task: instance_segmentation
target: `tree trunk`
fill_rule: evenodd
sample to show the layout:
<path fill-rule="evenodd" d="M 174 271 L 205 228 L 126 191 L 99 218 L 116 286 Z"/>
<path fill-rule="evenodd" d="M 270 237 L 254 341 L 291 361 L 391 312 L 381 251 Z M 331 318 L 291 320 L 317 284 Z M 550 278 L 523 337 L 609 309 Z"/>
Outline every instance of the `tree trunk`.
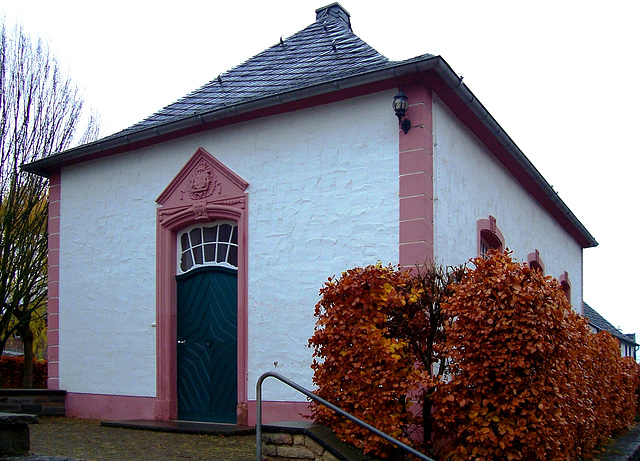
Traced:
<path fill-rule="evenodd" d="M 19 333 L 23 341 L 24 347 L 24 365 L 23 388 L 28 389 L 33 388 L 33 377 L 34 371 L 33 362 L 34 358 L 33 349 L 34 336 L 27 324 L 25 327 L 19 329 Z"/>
<path fill-rule="evenodd" d="M 6 339 L 0 339 L 0 357 L 1 357 L 4 351 L 6 344 Z M 3 384 L 2 375 L 2 367 L 0 367 L 0 388 L 4 388 Z"/>
<path fill-rule="evenodd" d="M 432 444 L 433 428 L 433 406 L 432 393 L 425 392 L 423 404 L 423 448 L 426 453 L 432 454 L 432 450 L 433 446 Z"/>

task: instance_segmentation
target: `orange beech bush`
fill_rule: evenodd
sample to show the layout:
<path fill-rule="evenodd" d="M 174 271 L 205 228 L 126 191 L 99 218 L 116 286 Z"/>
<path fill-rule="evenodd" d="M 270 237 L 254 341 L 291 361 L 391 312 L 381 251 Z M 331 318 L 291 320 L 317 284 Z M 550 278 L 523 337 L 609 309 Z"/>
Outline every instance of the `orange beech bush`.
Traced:
<path fill-rule="evenodd" d="M 407 272 L 379 264 L 347 271 L 339 278 L 330 278 L 321 291 L 321 299 L 314 310 L 318 321 L 309 345 L 314 348 L 313 368 L 317 394 L 384 432 L 439 460 L 588 460 L 599 445 L 630 427 L 638 413 L 639 367 L 633 360 L 621 357 L 619 342 L 606 332 L 592 334 L 585 319 L 572 309 L 558 281 L 511 259 L 510 253 L 491 252 L 487 258 L 474 258 L 475 269 L 426 267 Z M 381 458 L 401 459 L 402 455 L 391 445 L 322 406 L 311 404 L 313 419 L 330 427 L 341 439 Z"/>
<path fill-rule="evenodd" d="M 447 328 L 440 352 L 451 358 L 450 380 L 439 389 L 435 416 L 441 432 L 441 459 L 462 460 L 571 460 L 588 458 L 594 447 L 605 438 L 631 425 L 636 404 L 633 394 L 637 386 L 637 372 L 620 357 L 619 347 L 609 334 L 592 334 L 583 318 L 572 310 L 558 282 L 523 264 L 514 262 L 508 253 L 492 252 L 488 258 L 475 258 L 476 269 L 467 271 L 462 281 L 455 286 L 454 293 L 443 306 L 443 312 L 456 318 Z"/>
<path fill-rule="evenodd" d="M 415 405 L 410 409 L 416 416 L 416 420 L 419 424 L 411 435 L 413 441 L 422 442 L 422 451 L 433 456 L 433 408 L 437 391 L 448 371 L 449 357 L 439 352 L 437 345 L 444 340 L 445 325 L 450 324 L 453 318 L 442 310 L 442 305 L 453 292 L 453 287 L 464 275 L 464 266 L 444 267 L 431 264 L 416 268 L 410 273 L 411 281 L 410 285 L 404 289 L 406 303 L 398 310 L 392 308 L 389 322 L 391 334 L 408 342 L 405 351 L 411 355 L 416 371 L 411 403 Z"/>
<path fill-rule="evenodd" d="M 636 397 L 636 422 L 640 422 L 640 365 L 632 360 L 631 361 L 633 364 L 633 368 L 635 369 L 636 383 L 635 395 Z M 631 367 L 631 364 L 628 366 Z"/>
<path fill-rule="evenodd" d="M 322 300 L 316 305 L 317 326 L 309 344 L 314 347 L 314 382 L 318 387 L 317 394 L 395 438 L 426 452 L 431 452 L 432 414 L 433 397 L 444 374 L 448 363 L 447 358 L 437 353 L 433 345 L 442 340 L 443 326 L 449 319 L 441 314 L 441 304 L 451 292 L 451 287 L 463 274 L 462 268 L 443 268 L 431 265 L 409 272 L 378 264 L 346 271 L 339 279 L 330 278 L 321 291 Z M 395 458 L 399 456 L 391 445 L 324 407 L 312 404 L 313 415 L 317 422 L 329 425 L 342 439 L 378 456 Z"/>
<path fill-rule="evenodd" d="M 610 436 L 617 436 L 627 431 L 631 425 L 635 423 L 637 412 L 637 398 L 636 391 L 640 382 L 640 375 L 638 374 L 637 363 L 630 357 L 618 358 L 619 371 L 615 372 L 615 377 L 609 390 L 614 393 L 608 403 L 615 418 L 612 431 Z M 619 351 L 619 342 L 615 340 L 616 349 Z"/>
<path fill-rule="evenodd" d="M 389 329 L 389 320 L 392 310 L 401 308 L 406 302 L 402 290 L 411 284 L 408 274 L 380 265 L 356 268 L 343 273 L 339 280 L 329 279 L 321 291 L 321 299 L 314 311 L 318 319 L 315 331 L 309 342 L 315 349 L 313 365 L 314 382 L 318 387 L 316 394 L 388 434 L 406 443 L 411 442 L 402 429 L 417 424 L 408 408 L 407 397 L 413 389 L 417 374 L 412 357 L 406 351 L 409 342 L 391 336 Z M 311 403 L 313 415 L 316 422 L 329 425 L 340 438 L 368 452 L 390 456 L 393 450 L 387 442 L 334 413 L 325 407 Z"/>
<path fill-rule="evenodd" d="M 619 341 L 606 331 L 595 334 L 591 334 L 586 344 L 581 348 L 588 360 L 582 367 L 586 372 L 589 385 L 585 391 L 590 404 L 588 414 L 594 421 L 591 433 L 587 439 L 590 446 L 595 447 L 607 437 L 621 435 L 635 420 L 637 406 L 638 370 L 637 365 L 633 359 L 628 357 L 621 358 Z"/>

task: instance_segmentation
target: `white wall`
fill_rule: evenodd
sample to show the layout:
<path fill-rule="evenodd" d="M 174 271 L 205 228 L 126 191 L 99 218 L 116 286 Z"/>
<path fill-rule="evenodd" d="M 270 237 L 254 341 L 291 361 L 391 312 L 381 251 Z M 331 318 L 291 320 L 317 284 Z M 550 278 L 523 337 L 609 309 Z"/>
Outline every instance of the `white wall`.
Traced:
<path fill-rule="evenodd" d="M 504 236 L 506 246 L 513 251 L 513 258 L 526 263 L 528 254 L 538 249 L 545 266 L 545 274 L 558 277 L 567 270 L 572 286 L 572 305 L 581 311 L 582 295 L 582 251 L 580 245 L 525 191 L 511 174 L 494 158 L 483 144 L 464 126 L 455 117 L 439 99 L 434 98 L 434 187 L 435 253 L 437 261 L 447 264 L 460 264 L 477 255 L 477 221 L 493 215 L 497 220 L 497 224 Z"/>
<path fill-rule="evenodd" d="M 394 92 L 385 92 L 348 101 L 248 122 L 193 136 L 127 154 L 64 168 L 62 175 L 60 302 L 60 387 L 72 392 L 155 396 L 155 243 L 155 200 L 199 146 L 205 149 L 249 182 L 249 398 L 255 398 L 255 383 L 261 372 L 275 370 L 307 386 L 311 386 L 311 349 L 306 347 L 315 322 L 313 310 L 324 280 L 356 265 L 398 261 L 398 186 L 397 125 L 388 105 Z M 296 395 L 277 385 L 265 385 L 265 398 L 273 400 L 300 399 Z"/>
<path fill-rule="evenodd" d="M 149 154 L 134 154 L 125 160 L 121 157 L 88 163 L 63 169 L 61 177 L 60 295 L 60 388 L 72 392 L 151 396 L 155 395 L 155 318 L 155 205 L 152 198 L 157 190 L 156 182 L 143 172 L 150 167 Z"/>

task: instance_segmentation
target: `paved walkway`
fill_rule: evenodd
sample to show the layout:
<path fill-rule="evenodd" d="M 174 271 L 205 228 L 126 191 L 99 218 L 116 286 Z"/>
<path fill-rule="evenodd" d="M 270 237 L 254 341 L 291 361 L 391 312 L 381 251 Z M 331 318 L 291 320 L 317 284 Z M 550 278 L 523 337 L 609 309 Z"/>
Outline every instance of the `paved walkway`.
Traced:
<path fill-rule="evenodd" d="M 605 452 L 600 456 L 595 456 L 601 461 L 636 461 L 640 460 L 640 424 L 636 424 L 628 433 L 613 441 L 611 445 L 607 446 Z"/>
<path fill-rule="evenodd" d="M 255 435 L 237 435 L 231 436 L 183 434 L 100 426 L 100 421 L 59 418 L 40 418 L 40 423 L 31 426 L 31 454 L 25 457 L 15 458 L 0 458 L 0 460 L 31 461 L 146 461 L 152 460 L 173 461 L 255 461 Z M 596 455 L 597 459 L 603 461 L 632 461 L 640 460 L 640 423 L 626 434 L 609 445 L 604 452 Z"/>
<path fill-rule="evenodd" d="M 256 455 L 255 436 L 250 435 L 226 437 L 215 435 L 201 435 L 155 432 L 143 430 L 135 430 L 100 426 L 100 421 L 59 418 L 40 418 L 40 423 L 31 426 L 31 453 L 43 456 L 53 456 L 70 458 L 79 461 L 148 461 L 152 460 L 181 461 L 254 461 Z M 40 458 L 32 457 L 25 459 L 34 461 Z"/>

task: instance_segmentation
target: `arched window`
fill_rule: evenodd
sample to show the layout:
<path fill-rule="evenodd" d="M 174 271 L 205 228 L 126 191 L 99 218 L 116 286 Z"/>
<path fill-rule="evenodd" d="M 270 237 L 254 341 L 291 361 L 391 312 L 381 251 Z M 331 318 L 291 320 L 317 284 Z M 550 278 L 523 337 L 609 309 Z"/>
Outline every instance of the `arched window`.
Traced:
<path fill-rule="evenodd" d="M 483 257 L 485 257 L 490 249 L 494 249 L 501 252 L 505 250 L 505 241 L 501 231 L 498 228 L 496 218 L 490 215 L 488 219 L 481 219 L 477 221 L 478 235 L 478 254 Z"/>
<path fill-rule="evenodd" d="M 562 288 L 567 299 L 571 302 L 571 281 L 570 283 L 568 272 L 565 271 L 564 273 L 560 275 L 559 280 L 561 284 Z"/>
<path fill-rule="evenodd" d="M 541 258 L 538 250 L 537 249 L 533 252 L 528 254 L 527 259 L 528 264 L 530 268 L 537 270 L 544 276 L 545 270 L 545 266 Z"/>
<path fill-rule="evenodd" d="M 179 233 L 178 238 L 179 254 L 178 273 L 184 273 L 201 266 L 220 266 L 237 269 L 238 263 L 238 234 L 237 223 L 230 221 L 217 221 L 212 223 L 195 226 Z"/>

